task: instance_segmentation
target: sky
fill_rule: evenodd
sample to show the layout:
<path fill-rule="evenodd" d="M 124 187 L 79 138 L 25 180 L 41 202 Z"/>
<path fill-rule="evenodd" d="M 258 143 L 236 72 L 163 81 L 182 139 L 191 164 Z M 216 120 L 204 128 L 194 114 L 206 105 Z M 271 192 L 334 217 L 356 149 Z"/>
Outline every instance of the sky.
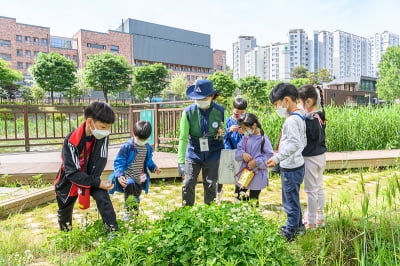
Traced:
<path fill-rule="evenodd" d="M 369 37 L 376 33 L 381 33 L 386 30 L 400 34 L 400 0 L 394 0 L 300 0 L 199 0 L 195 1 L 185 0 L 70 0 L 66 1 L 44 0 L 0 0 L 0 16 L 16 18 L 17 23 L 22 23 L 41 26 L 50 27 L 50 35 L 70 37 L 80 29 L 106 32 L 110 29 L 115 30 L 124 19 L 131 18 L 202 33 L 211 34 L 211 48 L 227 51 L 227 64 L 232 67 L 232 45 L 240 35 L 255 36 L 258 45 L 265 45 L 276 42 L 287 42 L 287 34 L 290 29 L 303 29 L 310 33 L 314 30 L 324 30 L 331 31 L 340 30 L 364 37 Z"/>

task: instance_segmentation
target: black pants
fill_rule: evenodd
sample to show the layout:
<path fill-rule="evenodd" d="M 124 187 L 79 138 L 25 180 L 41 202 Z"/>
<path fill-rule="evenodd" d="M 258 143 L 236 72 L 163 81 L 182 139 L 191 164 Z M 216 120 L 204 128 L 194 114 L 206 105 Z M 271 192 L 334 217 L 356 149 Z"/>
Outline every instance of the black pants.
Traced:
<path fill-rule="evenodd" d="M 249 190 L 248 189 L 244 189 L 239 187 L 235 185 L 235 194 L 237 195 L 237 199 L 245 201 L 252 200 L 257 200 L 257 204 L 258 203 L 259 197 L 261 190 L 250 190 L 249 195 L 243 195 L 245 193 Z M 242 193 L 242 196 L 241 194 Z"/>
<path fill-rule="evenodd" d="M 118 229 L 118 225 L 116 221 L 116 215 L 111 201 L 109 195 L 107 191 L 102 189 L 92 187 L 90 190 L 90 194 L 95 200 L 99 211 L 103 221 L 108 231 L 113 231 Z M 58 210 L 58 219 L 60 230 L 68 231 L 72 229 L 72 220 L 73 208 L 75 203 L 77 199 L 77 196 L 69 197 L 65 203 L 57 196 L 56 197 L 59 209 Z"/>
<path fill-rule="evenodd" d="M 140 197 L 142 190 L 142 184 L 140 183 L 136 183 L 136 182 L 132 184 L 128 184 L 124 190 L 125 208 L 128 212 L 134 211 L 138 212 L 139 210 Z M 135 203 L 129 202 L 127 202 L 128 198 L 133 196 L 134 198 L 135 196 Z"/>

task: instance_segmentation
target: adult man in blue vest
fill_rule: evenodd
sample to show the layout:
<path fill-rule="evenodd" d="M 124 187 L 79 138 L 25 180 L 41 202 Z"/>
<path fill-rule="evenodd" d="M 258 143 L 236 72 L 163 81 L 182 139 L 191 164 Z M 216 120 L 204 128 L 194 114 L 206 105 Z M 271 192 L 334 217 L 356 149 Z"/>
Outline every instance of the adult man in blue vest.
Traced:
<path fill-rule="evenodd" d="M 218 178 L 218 172 L 220 155 L 221 151 L 224 147 L 222 134 L 224 126 L 224 108 L 212 101 L 219 95 L 219 90 L 214 90 L 212 81 L 206 80 L 198 80 L 195 85 L 188 87 L 186 94 L 189 98 L 195 100 L 195 103 L 187 107 L 183 112 L 180 124 L 180 131 L 178 153 L 178 171 L 180 176 L 185 176 L 182 189 L 182 200 L 183 206 L 193 206 L 195 201 L 195 188 L 200 170 L 202 170 L 204 193 L 204 203 L 209 204 L 216 198 L 216 186 Z"/>

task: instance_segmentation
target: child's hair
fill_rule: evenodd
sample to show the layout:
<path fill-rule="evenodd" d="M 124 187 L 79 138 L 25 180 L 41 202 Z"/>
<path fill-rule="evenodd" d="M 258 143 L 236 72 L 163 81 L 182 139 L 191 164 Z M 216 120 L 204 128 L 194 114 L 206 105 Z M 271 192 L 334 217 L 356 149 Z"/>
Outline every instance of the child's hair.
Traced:
<path fill-rule="evenodd" d="M 133 132 L 136 137 L 140 139 L 145 140 L 149 138 L 151 134 L 152 130 L 152 128 L 151 124 L 147 121 L 142 120 L 137 122 L 134 125 Z"/>
<path fill-rule="evenodd" d="M 325 113 L 323 101 L 323 95 L 321 87 L 318 85 L 304 85 L 298 89 L 299 93 L 299 98 L 304 102 L 309 98 L 313 100 L 313 105 L 317 105 L 320 104 L 322 111 L 323 117 L 320 118 L 324 120 L 325 120 Z"/>
<path fill-rule="evenodd" d="M 91 118 L 95 121 L 99 121 L 105 123 L 110 124 L 114 123 L 115 119 L 115 115 L 113 110 L 112 109 L 107 103 L 101 102 L 94 102 L 85 108 L 84 115 L 85 119 L 90 118 Z"/>
<path fill-rule="evenodd" d="M 233 102 L 233 107 L 239 110 L 245 110 L 247 107 L 247 101 L 241 97 L 236 97 Z"/>
<path fill-rule="evenodd" d="M 290 97 L 292 101 L 296 102 L 296 101 L 298 98 L 298 91 L 294 85 L 287 83 L 280 83 L 274 87 L 269 96 L 270 101 L 272 104 L 280 100 L 283 100 L 284 97 L 288 96 Z"/>
<path fill-rule="evenodd" d="M 238 119 L 238 123 L 241 127 L 241 125 L 245 125 L 247 127 L 252 127 L 254 123 L 256 124 L 260 131 L 261 137 L 262 135 L 261 148 L 261 153 L 263 153 L 264 143 L 265 143 L 264 132 L 258 119 L 254 114 L 250 113 L 245 113 L 242 117 Z"/>

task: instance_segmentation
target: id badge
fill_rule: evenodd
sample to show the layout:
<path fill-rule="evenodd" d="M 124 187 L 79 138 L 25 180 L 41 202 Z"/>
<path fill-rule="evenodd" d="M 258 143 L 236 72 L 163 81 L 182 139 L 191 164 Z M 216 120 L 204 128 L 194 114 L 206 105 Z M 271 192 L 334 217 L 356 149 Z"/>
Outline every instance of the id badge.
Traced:
<path fill-rule="evenodd" d="M 203 152 L 209 151 L 208 138 L 199 138 L 200 144 L 200 151 Z"/>

